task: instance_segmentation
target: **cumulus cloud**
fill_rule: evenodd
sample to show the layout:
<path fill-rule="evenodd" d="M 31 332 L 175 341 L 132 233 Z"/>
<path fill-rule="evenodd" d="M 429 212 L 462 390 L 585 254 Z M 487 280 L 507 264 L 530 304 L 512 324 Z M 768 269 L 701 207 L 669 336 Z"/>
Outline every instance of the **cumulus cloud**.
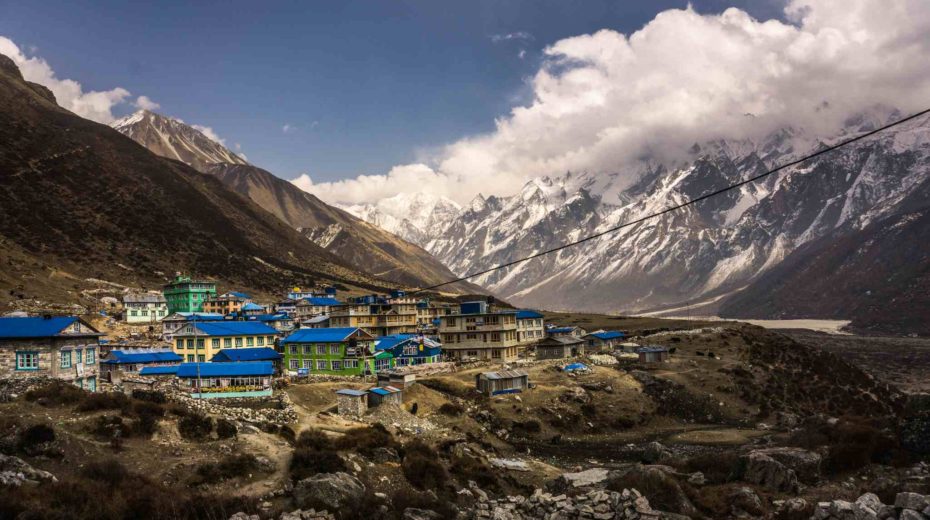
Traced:
<path fill-rule="evenodd" d="M 295 130 L 296 128 L 290 124 L 288 123 L 287 123 L 282 126 L 282 132 L 286 134 L 291 132 Z"/>
<path fill-rule="evenodd" d="M 143 95 L 137 98 L 134 104 L 139 109 L 154 111 L 160 108 L 160 104 Z"/>
<path fill-rule="evenodd" d="M 25 79 L 46 86 L 53 92 L 59 105 L 71 111 L 80 116 L 102 123 L 111 123 L 115 118 L 111 110 L 126 101 L 130 94 L 129 90 L 119 87 L 105 91 L 84 91 L 81 84 L 74 80 L 57 78 L 51 66 L 43 59 L 34 55 L 30 57 L 23 53 L 18 45 L 8 38 L 0 36 L 0 53 L 10 57 L 20 69 Z"/>
<path fill-rule="evenodd" d="M 755 137 L 790 124 L 824 136 L 836 130 L 845 118 L 877 104 L 892 105 L 907 113 L 922 108 L 930 97 L 930 37 L 930 4 L 923 0 L 790 0 L 785 9 L 789 24 L 778 20 L 758 21 L 735 7 L 718 14 L 702 15 L 690 8 L 663 11 L 641 29 L 627 36 L 611 29 L 564 39 L 545 47 L 541 67 L 529 81 L 533 99 L 497 119 L 494 132 L 465 138 L 444 147 L 425 164 L 399 166 L 382 175 L 366 175 L 344 181 L 315 183 L 306 175 L 297 180 L 298 185 L 330 202 L 351 203 L 367 202 L 406 191 L 431 191 L 464 203 L 479 192 L 506 195 L 516 192 L 529 178 L 572 171 L 610 172 L 635 171 L 636 161 L 686 149 L 690 144 L 720 138 Z"/>
<path fill-rule="evenodd" d="M 197 130 L 203 134 L 208 138 L 213 141 L 221 145 L 225 146 L 225 139 L 219 137 L 214 130 L 210 127 L 196 124 L 192 124 L 191 127 Z"/>

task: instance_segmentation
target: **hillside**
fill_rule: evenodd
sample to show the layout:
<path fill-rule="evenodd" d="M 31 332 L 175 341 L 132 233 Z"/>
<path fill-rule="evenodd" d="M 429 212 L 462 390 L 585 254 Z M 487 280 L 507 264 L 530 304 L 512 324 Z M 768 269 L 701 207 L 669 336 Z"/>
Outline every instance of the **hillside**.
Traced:
<path fill-rule="evenodd" d="M 181 121 L 147 111 L 140 111 L 115 122 L 111 126 L 161 156 L 179 159 L 200 171 L 217 177 L 230 189 L 247 197 L 291 226 L 301 231 L 306 237 L 342 259 L 349 265 L 388 280 L 413 286 L 426 286 L 443 282 L 455 277 L 446 267 L 425 250 L 337 208 L 328 205 L 285 180 L 248 163 L 240 157 Z M 480 292 L 479 287 L 468 284 L 456 284 L 445 289 L 452 292 Z"/>
<path fill-rule="evenodd" d="M 903 204 L 900 212 L 872 223 L 862 229 L 847 233 L 835 232 L 806 244 L 795 251 L 780 264 L 762 276 L 747 288 L 724 300 L 720 308 L 721 316 L 736 318 L 825 318 L 852 320 L 851 327 L 860 332 L 930 335 L 926 317 L 930 311 L 930 254 L 922 245 L 930 243 L 930 182 L 924 182 Z"/>
<path fill-rule="evenodd" d="M 290 284 L 329 281 L 381 288 L 389 284 L 346 266 L 340 259 L 308 240 L 254 203 L 225 188 L 218 180 L 200 173 L 185 164 L 160 158 L 107 126 L 85 120 L 57 106 L 52 95 L 27 84 L 12 61 L 0 55 L 0 242 L 4 273 L 0 278 L 0 289 L 11 295 L 66 299 L 87 285 L 88 278 L 155 287 L 179 270 L 255 291 L 276 292 Z M 46 285 L 49 291 L 35 294 Z M 59 283 L 46 283 L 56 277 Z"/>

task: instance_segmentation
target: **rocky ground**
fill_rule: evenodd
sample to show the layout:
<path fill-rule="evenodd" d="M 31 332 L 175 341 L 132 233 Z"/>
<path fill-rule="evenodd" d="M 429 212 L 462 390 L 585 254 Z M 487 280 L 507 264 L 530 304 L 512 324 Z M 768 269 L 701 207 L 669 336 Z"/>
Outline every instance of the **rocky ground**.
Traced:
<path fill-rule="evenodd" d="M 403 408 L 377 408 L 358 421 L 336 415 L 334 389 L 366 386 L 366 381 L 317 381 L 285 387 L 272 407 L 190 403 L 181 398 L 88 396 L 74 389 L 51 392 L 13 388 L 0 410 L 0 515 L 6 519 L 31 511 L 38 516 L 113 518 L 155 516 L 154 510 L 171 511 L 170 517 L 323 519 L 346 518 L 781 518 L 923 518 L 930 489 L 930 416 L 922 402 L 843 360 L 759 328 L 718 322 L 664 332 L 643 322 L 641 341 L 665 344 L 675 349 L 671 362 L 651 365 L 622 357 L 580 375 L 561 372 L 558 362 L 523 362 L 534 387 L 524 393 L 486 398 L 473 391 L 474 373 L 495 367 L 473 367 L 425 378 L 406 389 Z M 109 499 L 93 506 L 43 497 L 97 493 Z"/>

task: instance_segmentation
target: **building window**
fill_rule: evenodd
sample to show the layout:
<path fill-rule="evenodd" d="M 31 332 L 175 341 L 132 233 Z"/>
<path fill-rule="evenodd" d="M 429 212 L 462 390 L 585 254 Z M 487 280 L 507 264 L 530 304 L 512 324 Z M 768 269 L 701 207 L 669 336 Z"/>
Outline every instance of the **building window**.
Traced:
<path fill-rule="evenodd" d="M 293 359 L 289 360 L 289 368 L 293 370 L 297 370 L 299 367 L 299 361 L 296 359 Z"/>
<path fill-rule="evenodd" d="M 498 349 L 492 349 L 491 356 L 492 354 L 492 358 L 497 359 L 501 358 L 501 351 Z"/>
<path fill-rule="evenodd" d="M 190 349 L 194 349 L 194 340 L 192 339 L 188 339 L 186 340 L 187 348 Z"/>
<path fill-rule="evenodd" d="M 227 348 L 231 348 L 232 344 L 232 339 L 230 338 L 224 338 L 224 347 Z"/>
<path fill-rule="evenodd" d="M 75 363 L 76 365 L 80 365 L 83 361 L 83 351 L 81 350 L 75 350 Z"/>
<path fill-rule="evenodd" d="M 310 369 L 312 368 L 312 360 L 303 360 L 303 368 Z"/>
<path fill-rule="evenodd" d="M 179 339 L 177 340 L 176 341 L 176 348 L 179 350 L 184 348 L 184 340 L 180 339 Z"/>
<path fill-rule="evenodd" d="M 202 338 L 198 338 L 196 341 L 197 350 L 198 349 L 203 349 L 205 346 L 205 340 Z"/>
<path fill-rule="evenodd" d="M 258 338 L 257 336 L 257 345 L 260 346 L 264 346 L 264 338 L 263 336 L 259 336 Z"/>
<path fill-rule="evenodd" d="M 267 343 L 270 345 L 274 343 L 274 337 L 272 336 L 267 336 Z"/>
<path fill-rule="evenodd" d="M 220 344 L 220 340 L 218 338 L 215 338 L 211 339 L 211 344 L 214 349 L 219 348 Z"/>
<path fill-rule="evenodd" d="M 312 346 L 310 345 L 303 345 L 303 352 L 305 355 L 309 355 L 312 354 Z"/>
<path fill-rule="evenodd" d="M 235 337 L 235 345 L 237 348 L 241 348 L 243 345 L 243 340 L 241 337 L 237 337 L 236 339 Z"/>
<path fill-rule="evenodd" d="M 205 355 L 201 354 L 199 355 L 197 355 L 197 361 L 200 362 L 205 362 Z"/>
<path fill-rule="evenodd" d="M 299 346 L 294 344 L 290 344 L 292 345 L 289 345 L 289 350 L 290 354 L 294 354 L 295 355 L 299 353 Z"/>
<path fill-rule="evenodd" d="M 190 362 L 194 362 L 195 358 L 196 357 L 192 354 L 188 354 L 187 357 L 187 361 Z"/>
<path fill-rule="evenodd" d="M 96 350 L 93 348 L 87 348 L 85 352 L 85 365 L 94 365 L 96 362 Z"/>
<path fill-rule="evenodd" d="M 337 371 L 341 371 L 343 367 L 342 362 L 340 361 L 335 361 L 335 360 L 331 362 L 332 370 Z"/>
<path fill-rule="evenodd" d="M 39 370 L 39 356 L 38 352 L 16 352 L 16 370 Z"/>
<path fill-rule="evenodd" d="M 70 350 L 60 351 L 60 368 L 70 368 L 72 365 L 72 353 Z"/>
<path fill-rule="evenodd" d="M 316 353 L 319 355 L 325 355 L 326 353 L 326 345 L 318 344 L 320 345 L 316 345 Z"/>
<path fill-rule="evenodd" d="M 134 310 L 131 310 L 130 312 L 130 316 L 135 317 L 139 316 L 138 315 L 138 311 Z"/>
<path fill-rule="evenodd" d="M 346 369 L 353 368 L 358 368 L 358 360 L 345 360 L 344 362 L 344 366 Z"/>
<path fill-rule="evenodd" d="M 148 311 L 146 310 L 142 310 L 141 312 L 141 316 L 146 317 L 148 316 Z"/>
<path fill-rule="evenodd" d="M 318 371 L 320 371 L 327 370 L 326 364 L 328 363 L 324 360 L 317 360 L 316 363 L 316 367 Z"/>
<path fill-rule="evenodd" d="M 340 350 L 340 346 L 338 345 L 331 345 L 329 348 L 329 353 L 332 355 L 338 355 Z"/>
<path fill-rule="evenodd" d="M 246 339 L 246 343 L 248 347 L 253 347 L 254 345 L 254 337 L 247 337 Z"/>

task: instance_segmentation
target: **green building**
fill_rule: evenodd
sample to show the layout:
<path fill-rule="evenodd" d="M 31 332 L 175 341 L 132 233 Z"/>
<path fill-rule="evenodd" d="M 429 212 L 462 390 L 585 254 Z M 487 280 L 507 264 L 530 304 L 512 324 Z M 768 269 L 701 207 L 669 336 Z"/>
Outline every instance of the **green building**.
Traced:
<path fill-rule="evenodd" d="M 216 286 L 214 282 L 200 281 L 194 281 L 189 277 L 177 276 L 173 281 L 164 286 L 163 293 L 167 303 L 169 315 L 176 312 L 202 312 L 204 301 L 208 299 L 216 297 Z"/>
<path fill-rule="evenodd" d="M 283 350 L 285 369 L 291 372 L 314 374 L 345 375 L 357 375 L 374 374 L 381 370 L 393 368 L 393 355 L 389 352 L 375 352 L 375 337 L 359 328 L 345 327 L 338 328 L 300 329 L 282 340 L 280 344 Z"/>

